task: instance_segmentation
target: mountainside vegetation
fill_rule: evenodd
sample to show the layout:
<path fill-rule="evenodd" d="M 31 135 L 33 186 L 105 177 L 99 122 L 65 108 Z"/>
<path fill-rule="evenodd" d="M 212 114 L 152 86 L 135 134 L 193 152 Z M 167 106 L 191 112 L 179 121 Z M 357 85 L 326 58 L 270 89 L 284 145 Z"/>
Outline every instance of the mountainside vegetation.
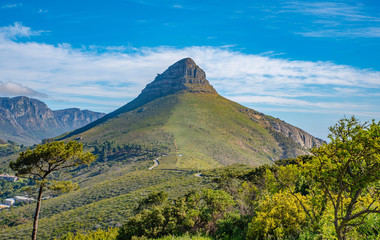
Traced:
<path fill-rule="evenodd" d="M 294 157 L 307 153 L 307 148 L 287 137 L 272 126 L 276 125 L 288 125 L 279 120 L 264 115 L 244 107 L 215 94 L 200 94 L 184 92 L 159 98 L 140 107 L 120 115 L 79 134 L 60 139 L 72 140 L 76 139 L 85 144 L 94 145 L 95 140 L 99 143 L 99 139 L 106 139 L 117 144 L 136 144 L 151 148 L 155 148 L 159 154 L 176 156 L 173 167 L 181 169 L 192 168 L 206 169 L 236 163 L 242 163 L 256 166 L 270 163 L 281 158 Z M 161 162 L 165 165 L 165 157 Z"/>

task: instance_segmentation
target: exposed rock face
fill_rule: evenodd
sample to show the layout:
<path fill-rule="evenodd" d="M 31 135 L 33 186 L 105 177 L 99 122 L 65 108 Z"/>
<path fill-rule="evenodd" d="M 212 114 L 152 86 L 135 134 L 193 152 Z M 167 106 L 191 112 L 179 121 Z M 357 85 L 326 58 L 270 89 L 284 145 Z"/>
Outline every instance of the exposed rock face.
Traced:
<path fill-rule="evenodd" d="M 93 112 L 88 110 L 81 110 L 77 108 L 69 108 L 71 109 L 67 109 L 54 111 L 54 114 L 57 120 L 63 128 L 72 129 L 80 128 L 81 127 L 87 124 L 96 120 L 100 117 L 104 115 L 105 114 Z"/>
<path fill-rule="evenodd" d="M 271 131 L 272 135 L 276 138 L 280 138 L 285 137 L 292 140 L 295 143 L 306 149 L 309 149 L 313 147 L 322 145 L 325 141 L 321 139 L 314 137 L 305 131 L 289 124 L 283 121 L 263 114 L 254 110 L 246 108 L 247 109 L 241 109 L 240 111 L 249 116 L 250 119 L 261 124 Z"/>
<path fill-rule="evenodd" d="M 293 140 L 295 142 L 301 145 L 301 146 L 309 149 L 315 146 L 319 146 L 323 144 L 324 142 L 323 140 L 316 138 L 304 131 L 285 122 L 279 120 L 271 123 L 272 127 L 278 132 L 279 132 Z"/>
<path fill-rule="evenodd" d="M 171 66 L 163 73 L 157 76 L 153 82 L 147 85 L 140 95 L 140 97 L 150 96 L 155 98 L 164 96 L 180 91 L 184 91 L 204 93 L 217 93 L 207 80 L 205 72 L 199 67 L 195 63 L 191 58 L 186 58 L 177 62 Z"/>
<path fill-rule="evenodd" d="M 8 98 L 0 98 L 0 138 L 17 142 L 18 143 L 30 145 L 31 144 L 38 143 L 43 139 L 53 137 L 68 131 L 70 131 L 83 126 L 103 116 L 105 114 L 88 111 L 82 111 L 78 109 L 69 109 L 56 111 L 52 111 L 46 104 L 36 99 L 20 96 L 22 97 Z"/>

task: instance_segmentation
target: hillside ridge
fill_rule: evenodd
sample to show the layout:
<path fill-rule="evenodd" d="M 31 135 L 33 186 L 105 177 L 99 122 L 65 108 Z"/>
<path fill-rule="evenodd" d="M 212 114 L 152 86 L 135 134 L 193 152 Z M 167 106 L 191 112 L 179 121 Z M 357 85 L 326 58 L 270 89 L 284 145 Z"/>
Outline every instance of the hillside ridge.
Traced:
<path fill-rule="evenodd" d="M 122 107 L 84 127 L 58 137 L 57 140 L 70 140 L 79 139 L 82 143 L 91 144 L 101 141 L 109 141 L 121 144 L 136 144 L 161 149 L 161 154 L 178 155 L 171 159 L 171 167 L 182 168 L 191 168 L 195 166 L 203 168 L 207 168 L 238 163 L 253 165 L 271 164 L 274 160 L 308 154 L 310 148 L 323 144 L 323 140 L 314 137 L 306 132 L 283 121 L 248 108 L 227 99 L 219 95 L 206 78 L 205 72 L 190 58 L 184 58 L 172 65 L 144 88 L 139 96 Z M 165 166 L 165 157 L 162 162 Z"/>
<path fill-rule="evenodd" d="M 46 138 L 51 138 L 63 133 L 83 126 L 105 115 L 104 113 L 100 113 L 87 110 L 81 110 L 77 108 L 72 108 L 53 111 L 43 102 L 37 99 L 31 98 L 24 96 L 12 97 L 14 98 L 4 97 L 0 97 L 0 138 L 13 141 L 22 144 L 31 145 L 37 143 Z"/>

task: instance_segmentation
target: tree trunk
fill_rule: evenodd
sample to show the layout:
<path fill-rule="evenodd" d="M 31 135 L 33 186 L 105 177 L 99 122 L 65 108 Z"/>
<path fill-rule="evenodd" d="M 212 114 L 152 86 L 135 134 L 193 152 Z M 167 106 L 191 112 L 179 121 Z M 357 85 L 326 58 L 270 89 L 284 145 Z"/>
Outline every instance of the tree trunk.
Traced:
<path fill-rule="evenodd" d="M 37 202 L 35 214 L 33 226 L 32 239 L 32 240 L 36 240 L 37 238 L 37 233 L 38 223 L 39 215 L 41 204 L 42 194 L 43 190 L 43 186 L 41 185 L 39 189 L 38 197 Z"/>
<path fill-rule="evenodd" d="M 337 239 L 340 240 L 346 240 L 346 229 L 341 223 L 338 227 L 338 222 L 335 226 L 336 233 L 337 235 Z"/>

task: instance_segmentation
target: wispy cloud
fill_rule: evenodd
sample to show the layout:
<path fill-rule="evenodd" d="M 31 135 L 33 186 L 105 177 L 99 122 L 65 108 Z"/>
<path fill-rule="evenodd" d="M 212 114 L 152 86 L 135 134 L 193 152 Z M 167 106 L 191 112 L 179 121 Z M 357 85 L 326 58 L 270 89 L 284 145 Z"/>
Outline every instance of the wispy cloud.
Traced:
<path fill-rule="evenodd" d="M 24 26 L 21 24 L 23 23 L 15 22 L 14 25 L 7 26 L 3 27 L 0 27 L 0 38 L 1 38 L 5 39 L 3 40 L 14 39 L 18 37 L 29 37 L 39 35 L 48 31 L 42 31 L 44 30 L 36 31 L 30 29 L 32 28 Z"/>
<path fill-rule="evenodd" d="M 299 32 L 296 34 L 300 34 L 304 36 L 311 37 L 328 37 L 339 38 L 343 37 L 364 38 L 375 38 L 380 37 L 380 27 L 362 27 L 364 28 L 344 29 L 329 29 L 317 30 L 313 31 L 313 30 L 303 32 Z"/>
<path fill-rule="evenodd" d="M 310 1 L 306 2 L 302 1 L 290 1 L 285 4 L 281 12 L 290 13 L 298 13 L 314 18 L 309 21 L 305 20 L 309 26 L 305 26 L 303 30 L 294 33 L 309 37 L 330 37 L 337 38 L 348 37 L 352 38 L 371 37 L 380 37 L 380 15 L 375 13 L 377 12 L 372 10 L 373 13 L 363 5 L 355 2 L 350 3 L 344 2 L 330 2 Z"/>
<path fill-rule="evenodd" d="M 291 1 L 286 3 L 285 8 L 289 11 L 302 13 L 306 15 L 312 15 L 328 19 L 332 19 L 334 18 L 349 21 L 379 21 L 380 19 L 373 16 L 369 16 L 359 4 L 352 4 L 341 2 L 322 2 L 320 1 L 312 2 Z"/>
<path fill-rule="evenodd" d="M 355 104 L 351 104 L 335 102 L 314 102 L 302 100 L 295 98 L 288 98 L 272 96 L 261 96 L 243 95 L 241 96 L 231 97 L 232 100 L 243 103 L 247 103 L 251 104 L 262 103 L 279 106 L 290 107 L 295 107 L 299 109 L 314 109 L 322 110 L 326 109 L 357 108 L 362 107 L 362 105 Z"/>
<path fill-rule="evenodd" d="M 13 4 L 7 4 L 2 6 L 1 8 L 5 9 L 8 8 L 12 8 L 21 7 L 22 5 L 22 3 L 17 3 Z"/>
<path fill-rule="evenodd" d="M 46 9 L 41 9 L 41 7 L 38 11 L 38 13 L 43 14 L 47 13 L 49 11 Z"/>
<path fill-rule="evenodd" d="M 47 94 L 54 100 L 65 100 L 69 105 L 82 106 L 87 104 L 87 108 L 108 111 L 121 106 L 136 97 L 145 86 L 154 79 L 157 73 L 162 73 L 168 66 L 185 57 L 192 57 L 200 67 L 204 69 L 210 82 L 222 95 L 255 108 L 259 107 L 276 109 L 280 106 L 283 111 L 308 111 L 321 112 L 332 111 L 361 113 L 368 112 L 380 114 L 378 107 L 380 96 L 362 94 L 370 91 L 380 92 L 380 72 L 368 69 L 360 69 L 349 66 L 325 62 L 299 61 L 280 58 L 271 52 L 257 55 L 240 53 L 227 47 L 194 46 L 183 48 L 162 47 L 137 49 L 129 46 L 83 48 L 79 49 L 72 48 L 69 44 L 51 45 L 30 41 L 18 42 L 14 36 L 32 36 L 34 31 L 19 24 L 13 26 L 0 28 L 0 80 L 4 83 L 16 83 L 34 90 L 35 92 Z"/>

